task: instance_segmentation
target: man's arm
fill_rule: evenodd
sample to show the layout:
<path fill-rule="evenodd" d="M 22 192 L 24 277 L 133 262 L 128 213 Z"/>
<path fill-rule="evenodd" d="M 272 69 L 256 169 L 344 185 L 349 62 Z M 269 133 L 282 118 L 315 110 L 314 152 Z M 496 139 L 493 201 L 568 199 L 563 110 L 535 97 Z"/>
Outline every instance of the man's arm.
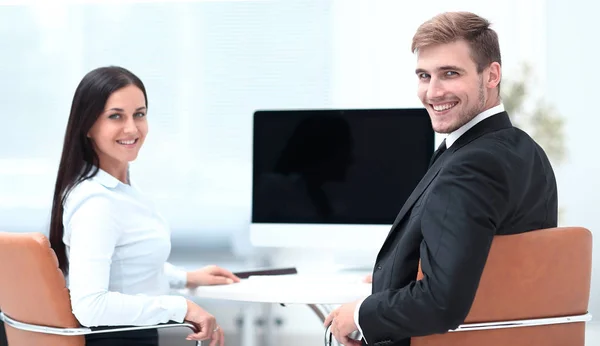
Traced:
<path fill-rule="evenodd" d="M 497 226 L 505 216 L 509 198 L 507 171 L 506 163 L 500 162 L 492 153 L 482 150 L 470 150 L 455 159 L 440 171 L 436 182 L 423 206 L 421 225 L 423 237 L 420 248 L 421 265 L 424 278 L 399 289 L 382 291 L 366 298 L 360 306 L 359 320 L 365 338 L 370 344 L 383 339 L 395 340 L 444 332 L 457 327 L 464 321 L 472 304 Z"/>
<path fill-rule="evenodd" d="M 362 302 L 367 298 L 363 298 L 357 302 L 354 313 L 353 318 L 357 328 L 362 338 L 364 339 L 362 329 L 359 323 L 359 313 Z M 365 342 L 367 342 L 366 340 L 365 338 Z"/>

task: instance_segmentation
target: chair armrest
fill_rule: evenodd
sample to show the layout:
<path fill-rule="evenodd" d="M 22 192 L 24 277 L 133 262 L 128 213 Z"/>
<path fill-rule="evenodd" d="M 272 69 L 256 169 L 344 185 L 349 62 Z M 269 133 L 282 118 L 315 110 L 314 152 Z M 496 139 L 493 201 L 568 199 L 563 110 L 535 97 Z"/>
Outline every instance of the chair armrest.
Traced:
<path fill-rule="evenodd" d="M 479 330 L 484 330 L 508 328 L 525 327 L 570 323 L 583 322 L 588 322 L 592 320 L 592 316 L 589 312 L 585 314 L 570 316 L 522 320 L 504 321 L 480 323 L 475 323 L 463 324 L 453 330 L 449 330 L 449 332 L 461 332 Z M 325 346 L 332 346 L 333 338 L 330 328 L 332 326 L 328 326 L 325 330 L 324 343 Z"/>
<path fill-rule="evenodd" d="M 138 330 L 157 329 L 175 328 L 184 327 L 188 328 L 194 332 L 197 332 L 196 328 L 193 324 L 185 322 L 183 323 L 168 323 L 156 325 L 144 326 L 113 327 L 98 329 L 94 329 L 86 327 L 74 328 L 61 328 L 36 325 L 18 321 L 8 316 L 4 313 L 0 311 L 0 320 L 4 321 L 5 324 L 16 329 L 38 333 L 51 334 L 65 336 L 74 336 L 95 334 L 132 331 Z M 200 341 L 198 341 L 197 345 L 200 345 Z"/>
<path fill-rule="evenodd" d="M 197 331 L 196 327 L 192 324 L 187 322 L 181 323 L 172 322 L 170 323 L 160 324 L 156 325 L 142 326 L 113 327 L 106 327 L 108 328 L 103 327 L 100 329 L 87 328 L 91 330 L 86 334 L 95 334 L 117 332 L 123 332 L 139 330 L 154 329 L 162 329 L 183 327 L 188 328 L 193 332 L 196 333 Z"/>
<path fill-rule="evenodd" d="M 476 323 L 462 324 L 457 328 L 448 332 L 457 332 L 479 330 L 500 329 L 507 328 L 526 327 L 561 324 L 567 323 L 586 322 L 590 321 L 593 316 L 589 313 L 571 316 L 565 316 L 546 318 L 529 319 L 523 320 L 502 321 L 494 322 Z"/>

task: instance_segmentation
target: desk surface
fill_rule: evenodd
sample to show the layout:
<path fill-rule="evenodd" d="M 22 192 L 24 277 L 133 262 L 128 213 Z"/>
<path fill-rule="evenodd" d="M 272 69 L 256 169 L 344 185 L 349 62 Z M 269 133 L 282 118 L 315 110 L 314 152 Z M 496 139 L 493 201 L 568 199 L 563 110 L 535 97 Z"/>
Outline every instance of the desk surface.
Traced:
<path fill-rule="evenodd" d="M 231 285 L 213 286 L 204 286 L 182 292 L 187 295 L 202 298 L 251 302 L 297 304 L 341 304 L 363 298 L 371 294 L 371 285 L 363 282 L 364 275 L 337 274 L 325 275 L 315 275 L 300 274 L 296 275 L 270 276 L 253 276 Z"/>

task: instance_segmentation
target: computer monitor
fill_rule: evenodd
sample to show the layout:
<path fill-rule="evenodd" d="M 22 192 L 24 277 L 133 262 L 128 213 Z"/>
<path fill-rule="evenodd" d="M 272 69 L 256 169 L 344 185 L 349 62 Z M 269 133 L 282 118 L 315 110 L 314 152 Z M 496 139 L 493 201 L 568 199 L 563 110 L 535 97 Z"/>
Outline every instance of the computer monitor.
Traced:
<path fill-rule="evenodd" d="M 252 211 L 250 230 L 251 244 L 261 247 L 296 247 L 356 249 L 379 249 L 400 209 L 427 170 L 434 148 L 434 133 L 426 109 L 405 109 L 286 110 L 262 110 L 254 113 L 253 145 Z"/>

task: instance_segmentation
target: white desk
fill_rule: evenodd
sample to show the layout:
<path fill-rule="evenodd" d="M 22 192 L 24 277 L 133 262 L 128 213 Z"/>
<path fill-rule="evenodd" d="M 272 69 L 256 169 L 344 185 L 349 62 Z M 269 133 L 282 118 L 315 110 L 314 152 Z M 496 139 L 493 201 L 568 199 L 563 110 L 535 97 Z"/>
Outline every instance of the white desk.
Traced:
<path fill-rule="evenodd" d="M 337 305 L 363 298 L 371 294 L 371 284 L 363 283 L 364 275 L 350 274 L 298 274 L 296 275 L 270 276 L 254 276 L 235 284 L 219 286 L 204 286 L 181 292 L 186 295 L 203 298 L 247 302 L 293 304 L 306 304 L 317 315 L 322 324 L 331 310 L 327 305 Z"/>
<path fill-rule="evenodd" d="M 355 300 L 371 294 L 371 284 L 363 283 L 364 276 L 335 274 L 331 275 L 318 275 L 298 274 L 296 275 L 268 276 L 253 276 L 235 284 L 219 286 L 202 286 L 185 293 L 198 297 L 216 299 L 250 302 L 298 304 L 341 304 Z"/>

